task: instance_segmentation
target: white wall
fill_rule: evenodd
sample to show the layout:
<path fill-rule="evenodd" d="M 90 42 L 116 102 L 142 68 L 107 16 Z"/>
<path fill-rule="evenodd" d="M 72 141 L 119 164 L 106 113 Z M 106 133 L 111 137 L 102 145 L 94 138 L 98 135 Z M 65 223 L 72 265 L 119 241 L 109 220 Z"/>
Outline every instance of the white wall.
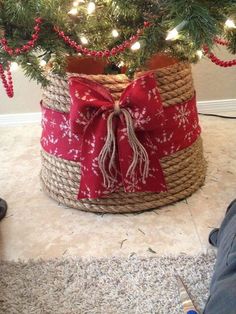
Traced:
<path fill-rule="evenodd" d="M 17 70 L 17 71 L 12 73 L 14 86 L 14 91 L 15 95 L 14 98 L 8 98 L 0 80 L 0 114 L 18 113 L 31 112 L 39 112 L 40 108 L 39 104 L 41 96 L 41 91 L 40 86 L 33 81 L 29 81 L 29 79 L 25 77 L 21 70 Z"/>
<path fill-rule="evenodd" d="M 193 65 L 193 72 L 198 98 L 198 100 L 208 100 L 231 99 L 236 99 L 236 67 L 230 68 L 221 68 L 211 63 L 208 59 L 204 59 L 197 65 Z M 8 99 L 2 86 L 0 81 L 0 114 L 16 113 L 35 112 L 40 110 L 39 104 L 41 96 L 40 86 L 24 77 L 23 73 L 19 70 L 13 74 L 14 87 L 15 91 L 15 97 L 12 99 Z M 232 59 L 233 57 L 224 51 L 217 51 L 217 54 L 223 59 Z"/>
<path fill-rule="evenodd" d="M 231 99 L 236 99 L 236 66 L 229 68 L 223 68 L 218 66 L 214 64 L 208 59 L 204 58 L 201 62 L 193 66 L 193 71 L 194 79 L 198 97 L 199 100 L 208 100 Z M 215 52 L 216 55 L 223 60 L 231 60 L 236 58 L 236 56 L 231 55 L 225 50 L 216 49 Z"/>

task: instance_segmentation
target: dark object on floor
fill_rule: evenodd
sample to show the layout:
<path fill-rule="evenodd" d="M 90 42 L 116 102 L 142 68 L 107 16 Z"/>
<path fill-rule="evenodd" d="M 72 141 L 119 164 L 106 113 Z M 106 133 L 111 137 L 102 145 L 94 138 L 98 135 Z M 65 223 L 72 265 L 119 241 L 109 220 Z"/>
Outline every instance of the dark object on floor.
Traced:
<path fill-rule="evenodd" d="M 210 234 L 209 238 L 209 242 L 214 246 L 218 248 L 217 261 L 215 267 L 215 271 L 212 279 L 210 291 L 210 295 L 205 309 L 204 314 L 235 314 L 236 312 L 236 240 L 236 199 L 228 206 L 225 217 L 219 229 L 217 228 L 213 230 Z"/>
<path fill-rule="evenodd" d="M 7 205 L 6 201 L 0 198 L 0 220 L 4 218 L 6 214 L 7 210 Z"/>

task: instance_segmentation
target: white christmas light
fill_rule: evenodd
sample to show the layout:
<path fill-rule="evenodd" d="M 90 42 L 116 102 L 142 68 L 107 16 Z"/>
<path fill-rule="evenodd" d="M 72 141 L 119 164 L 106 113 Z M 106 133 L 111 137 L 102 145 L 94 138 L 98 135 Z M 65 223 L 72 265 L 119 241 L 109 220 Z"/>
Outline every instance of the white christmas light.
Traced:
<path fill-rule="evenodd" d="M 231 19 L 229 19 L 231 18 L 227 19 L 226 23 L 225 21 L 225 26 L 229 28 L 236 28 L 235 22 Z"/>
<path fill-rule="evenodd" d="M 82 36 L 81 38 L 80 36 L 80 40 L 82 44 L 87 45 L 88 43 L 88 39 L 86 37 Z"/>
<path fill-rule="evenodd" d="M 10 66 L 10 70 L 13 72 L 17 71 L 19 69 L 19 65 L 15 62 L 12 62 Z"/>
<path fill-rule="evenodd" d="M 121 69 L 125 64 L 122 60 L 118 65 Z"/>
<path fill-rule="evenodd" d="M 40 60 L 40 66 L 43 67 L 47 65 L 45 64 L 47 64 L 45 60 Z"/>
<path fill-rule="evenodd" d="M 112 36 L 116 38 L 117 36 L 118 38 L 119 34 L 117 30 L 115 29 L 113 29 L 112 32 Z"/>
<path fill-rule="evenodd" d="M 176 40 L 178 37 L 179 33 L 177 29 L 175 27 L 174 29 L 168 32 L 166 39 L 167 41 L 170 40 Z"/>
<path fill-rule="evenodd" d="M 167 40 L 176 40 L 178 37 L 179 33 L 185 26 L 188 22 L 185 20 L 183 21 L 173 29 L 172 30 L 168 32 L 166 39 Z"/>
<path fill-rule="evenodd" d="M 68 13 L 68 14 L 73 15 L 77 15 L 78 13 L 78 9 L 74 7 L 74 8 L 71 9 Z"/>
<path fill-rule="evenodd" d="M 94 13 L 94 12 L 96 8 L 95 3 L 93 2 L 89 2 L 88 5 L 87 10 L 88 14 L 90 14 Z"/>
<path fill-rule="evenodd" d="M 203 55 L 203 51 L 202 50 L 198 50 L 196 53 L 196 55 L 200 58 L 198 59 L 202 59 Z"/>
<path fill-rule="evenodd" d="M 141 47 L 141 45 L 139 41 L 135 42 L 131 47 L 131 50 L 135 51 L 140 49 Z"/>

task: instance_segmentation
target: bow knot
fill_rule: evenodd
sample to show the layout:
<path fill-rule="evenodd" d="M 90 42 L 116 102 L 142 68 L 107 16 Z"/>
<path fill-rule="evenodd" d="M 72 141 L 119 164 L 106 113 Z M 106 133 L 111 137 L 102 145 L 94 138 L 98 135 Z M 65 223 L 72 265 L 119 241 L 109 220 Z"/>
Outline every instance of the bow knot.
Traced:
<path fill-rule="evenodd" d="M 114 104 L 114 111 L 118 116 L 120 114 L 121 110 L 120 106 L 120 102 L 119 101 L 115 101 Z"/>

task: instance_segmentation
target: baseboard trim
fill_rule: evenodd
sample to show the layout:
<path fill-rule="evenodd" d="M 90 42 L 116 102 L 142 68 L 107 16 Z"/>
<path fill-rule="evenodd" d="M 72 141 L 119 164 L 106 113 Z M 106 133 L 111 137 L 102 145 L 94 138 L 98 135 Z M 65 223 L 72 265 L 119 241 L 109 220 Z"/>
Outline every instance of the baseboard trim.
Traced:
<path fill-rule="evenodd" d="M 225 99 L 227 100 L 222 100 L 204 101 L 200 101 L 197 103 L 198 109 L 199 112 L 204 113 L 211 113 L 216 114 L 224 112 L 235 112 L 236 115 L 236 99 Z"/>
<path fill-rule="evenodd" d="M 9 126 L 14 126 L 28 124 L 36 123 L 40 123 L 41 119 L 41 112 L 35 112 L 33 113 L 28 113 L 10 114 L 1 114 L 0 117 L 0 127 Z"/>
<path fill-rule="evenodd" d="M 202 113 L 211 113 L 216 114 L 224 112 L 235 112 L 235 116 L 236 114 L 236 99 L 228 99 L 224 100 L 203 101 L 199 101 L 197 105 L 198 107 L 198 111 Z M 0 114 L 0 127 L 10 126 L 14 126 L 26 124 L 36 123 L 40 123 L 41 117 L 41 112 L 36 112 L 32 113 L 28 113 L 10 114 Z"/>

